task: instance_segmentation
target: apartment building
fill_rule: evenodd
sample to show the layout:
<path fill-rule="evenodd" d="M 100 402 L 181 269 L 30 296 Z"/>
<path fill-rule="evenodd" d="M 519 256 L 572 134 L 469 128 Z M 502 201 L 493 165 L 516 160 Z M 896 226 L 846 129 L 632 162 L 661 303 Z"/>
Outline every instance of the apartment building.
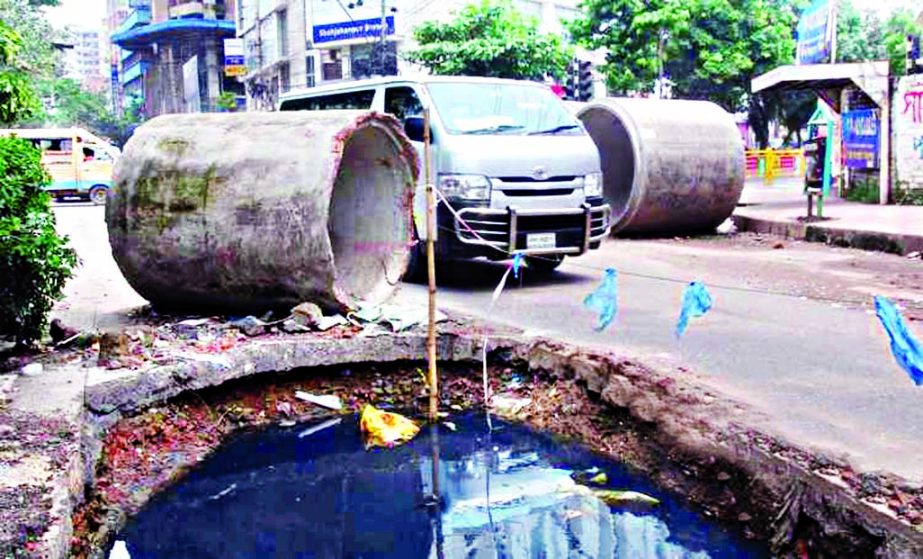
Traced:
<path fill-rule="evenodd" d="M 143 100 L 144 112 L 149 117 L 165 113 L 211 111 L 217 110 L 218 97 L 224 90 L 242 94 L 242 84 L 233 76 L 227 75 L 224 58 L 224 40 L 235 38 L 236 4 L 235 0 L 130 0 L 127 13 L 112 36 L 112 43 L 118 47 L 118 79 L 122 107 L 131 96 Z"/>
<path fill-rule="evenodd" d="M 244 42 L 247 71 L 243 79 L 246 85 L 248 107 L 264 111 L 275 107 L 279 94 L 293 88 L 310 87 L 326 82 L 356 79 L 378 75 L 393 75 L 414 70 L 399 57 L 400 50 L 413 46 L 412 29 L 427 19 L 446 21 L 472 0 L 238 0 L 238 35 Z M 537 18 L 543 32 L 564 33 L 564 22 L 579 15 L 578 0 L 515 0 L 514 5 L 522 12 Z"/>

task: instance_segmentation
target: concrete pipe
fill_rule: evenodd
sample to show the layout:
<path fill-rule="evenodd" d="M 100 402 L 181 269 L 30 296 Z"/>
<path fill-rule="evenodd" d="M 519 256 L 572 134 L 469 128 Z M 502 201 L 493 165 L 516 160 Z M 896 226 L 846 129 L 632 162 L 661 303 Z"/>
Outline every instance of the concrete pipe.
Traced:
<path fill-rule="evenodd" d="M 377 303 L 388 297 L 407 266 L 412 228 L 412 195 L 418 167 L 415 153 L 396 120 L 388 116 L 354 111 L 221 114 L 184 114 L 161 116 L 141 126 L 127 144 L 115 170 L 115 185 L 107 206 L 107 223 L 114 256 L 128 282 L 157 308 L 207 309 L 232 313 L 257 312 L 312 301 L 329 310 L 343 311 L 364 302 Z"/>
<path fill-rule="evenodd" d="M 732 214 L 740 197 L 745 178 L 744 147 L 737 127 L 731 115 L 713 103 L 702 101 L 621 98 L 608 98 L 595 101 L 580 109 L 577 114 L 598 147 L 603 174 L 604 194 L 613 209 L 613 234 L 681 234 L 712 231 Z"/>

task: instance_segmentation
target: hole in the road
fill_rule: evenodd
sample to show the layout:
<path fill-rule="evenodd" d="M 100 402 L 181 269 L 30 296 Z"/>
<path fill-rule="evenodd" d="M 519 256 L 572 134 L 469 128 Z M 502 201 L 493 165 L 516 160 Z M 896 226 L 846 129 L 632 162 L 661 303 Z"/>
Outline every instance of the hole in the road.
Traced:
<path fill-rule="evenodd" d="M 409 211 L 404 207 L 406 185 L 413 182 L 399 146 L 390 133 L 372 125 L 365 125 L 356 130 L 346 141 L 333 190 L 328 227 L 335 266 L 337 286 L 352 298 L 360 298 L 367 301 L 378 301 L 392 292 L 388 282 L 394 282 L 402 274 L 407 258 L 407 248 L 410 237 Z"/>
<path fill-rule="evenodd" d="M 613 223 L 620 223 L 631 217 L 627 214 L 632 211 L 631 205 L 635 179 L 637 162 L 636 147 L 628 130 L 620 118 L 609 109 L 589 107 L 581 115 L 581 119 L 598 148 L 603 176 L 605 197 L 612 207 L 613 215 Z"/>
<path fill-rule="evenodd" d="M 548 556 L 657 558 L 662 557 L 768 557 L 766 547 L 740 539 L 668 496 L 620 464 L 598 457 L 579 445 L 557 442 L 524 426 L 500 422 L 488 434 L 482 414 L 469 413 L 453 418 L 456 430 L 426 427 L 409 444 L 388 450 L 365 451 L 355 416 L 242 435 L 235 437 L 176 486 L 155 498 L 119 535 L 132 557 L 177 557 L 196 558 L 241 556 L 282 557 L 396 557 L 405 558 L 493 556 L 512 557 Z M 602 491 L 629 489 L 660 500 L 660 504 L 605 503 Z M 606 476 L 591 484 L 585 480 L 604 472 Z M 426 506 L 436 492 L 439 506 Z"/>

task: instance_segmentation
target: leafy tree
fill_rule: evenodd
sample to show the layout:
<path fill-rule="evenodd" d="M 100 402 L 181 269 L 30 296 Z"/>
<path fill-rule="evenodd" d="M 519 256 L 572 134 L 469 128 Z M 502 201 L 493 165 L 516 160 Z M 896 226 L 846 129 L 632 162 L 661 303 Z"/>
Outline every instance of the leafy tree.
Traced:
<path fill-rule="evenodd" d="M 19 60 L 22 44 L 22 36 L 0 19 L 0 123 L 10 123 L 23 116 L 32 114 L 39 109 L 39 103 L 31 84 L 31 80 L 24 64 Z"/>
<path fill-rule="evenodd" d="M 917 23 L 913 13 L 904 9 L 895 10 L 883 21 L 875 11 L 860 12 L 848 0 L 844 0 L 839 4 L 837 22 L 837 62 L 853 62 L 879 60 L 889 60 L 893 75 L 901 75 L 905 74 L 906 48 L 906 36 L 923 34 L 923 27 Z"/>
<path fill-rule="evenodd" d="M 659 79 L 668 78 L 676 97 L 712 100 L 732 112 L 746 107 L 751 77 L 791 61 L 795 50 L 793 34 L 796 17 L 794 8 L 789 0 L 597 0 L 584 0 L 584 15 L 571 23 L 571 33 L 580 44 L 590 49 L 607 48 L 607 64 L 603 67 L 610 89 L 620 94 L 651 92 Z"/>
<path fill-rule="evenodd" d="M 540 79 L 548 75 L 562 77 L 567 65 L 572 58 L 572 51 L 558 35 L 540 33 L 536 19 L 525 17 L 514 8 L 509 0 L 484 0 L 479 4 L 471 4 L 462 9 L 452 21 L 445 23 L 433 21 L 425 22 L 414 29 L 413 36 L 419 46 L 405 54 L 407 60 L 420 64 L 435 74 L 450 75 L 467 75 L 522 79 Z"/>

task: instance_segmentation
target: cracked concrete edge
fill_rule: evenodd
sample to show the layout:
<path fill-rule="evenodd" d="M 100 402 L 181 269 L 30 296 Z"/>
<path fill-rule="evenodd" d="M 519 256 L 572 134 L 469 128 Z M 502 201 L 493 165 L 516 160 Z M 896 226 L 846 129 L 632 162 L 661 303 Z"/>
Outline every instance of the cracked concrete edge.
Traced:
<path fill-rule="evenodd" d="M 776 220 L 745 215 L 734 214 L 732 218 L 739 231 L 776 235 L 792 239 L 823 243 L 836 246 L 904 255 L 914 252 L 923 251 L 923 236 L 843 228 L 823 222 L 807 224 L 788 220 Z"/>
<path fill-rule="evenodd" d="M 735 424 L 755 416 L 735 401 L 697 383 L 693 377 L 649 367 L 634 359 L 539 338 L 524 341 L 513 331 L 490 336 L 489 355 L 525 364 L 531 369 L 581 380 L 590 392 L 597 394 L 610 405 L 626 409 L 640 421 L 655 423 L 662 439 L 695 456 L 717 456 L 767 487 L 770 492 L 781 496 L 794 484 L 802 489 L 797 511 L 830 516 L 832 504 L 841 503 L 852 517 L 843 521 L 846 526 L 860 526 L 885 540 L 886 557 L 923 557 L 923 534 L 846 493 L 841 487 L 787 460 L 729 435 L 720 441 L 715 435 L 742 432 Z M 262 374 L 317 367 L 425 360 L 425 336 L 421 331 L 395 335 L 363 336 L 341 340 L 294 338 L 260 340 L 223 354 L 221 358 L 205 357 L 157 368 L 86 387 L 86 406 L 81 423 L 81 456 L 75 457 L 75 466 L 56 478 L 56 516 L 63 524 L 44 538 L 48 557 L 65 557 L 71 536 L 70 513 L 83 499 L 84 486 L 92 486 L 105 432 L 121 418 L 186 392 L 217 386 L 232 380 Z M 440 333 L 438 351 L 441 361 L 478 363 L 484 336 L 456 331 Z"/>

